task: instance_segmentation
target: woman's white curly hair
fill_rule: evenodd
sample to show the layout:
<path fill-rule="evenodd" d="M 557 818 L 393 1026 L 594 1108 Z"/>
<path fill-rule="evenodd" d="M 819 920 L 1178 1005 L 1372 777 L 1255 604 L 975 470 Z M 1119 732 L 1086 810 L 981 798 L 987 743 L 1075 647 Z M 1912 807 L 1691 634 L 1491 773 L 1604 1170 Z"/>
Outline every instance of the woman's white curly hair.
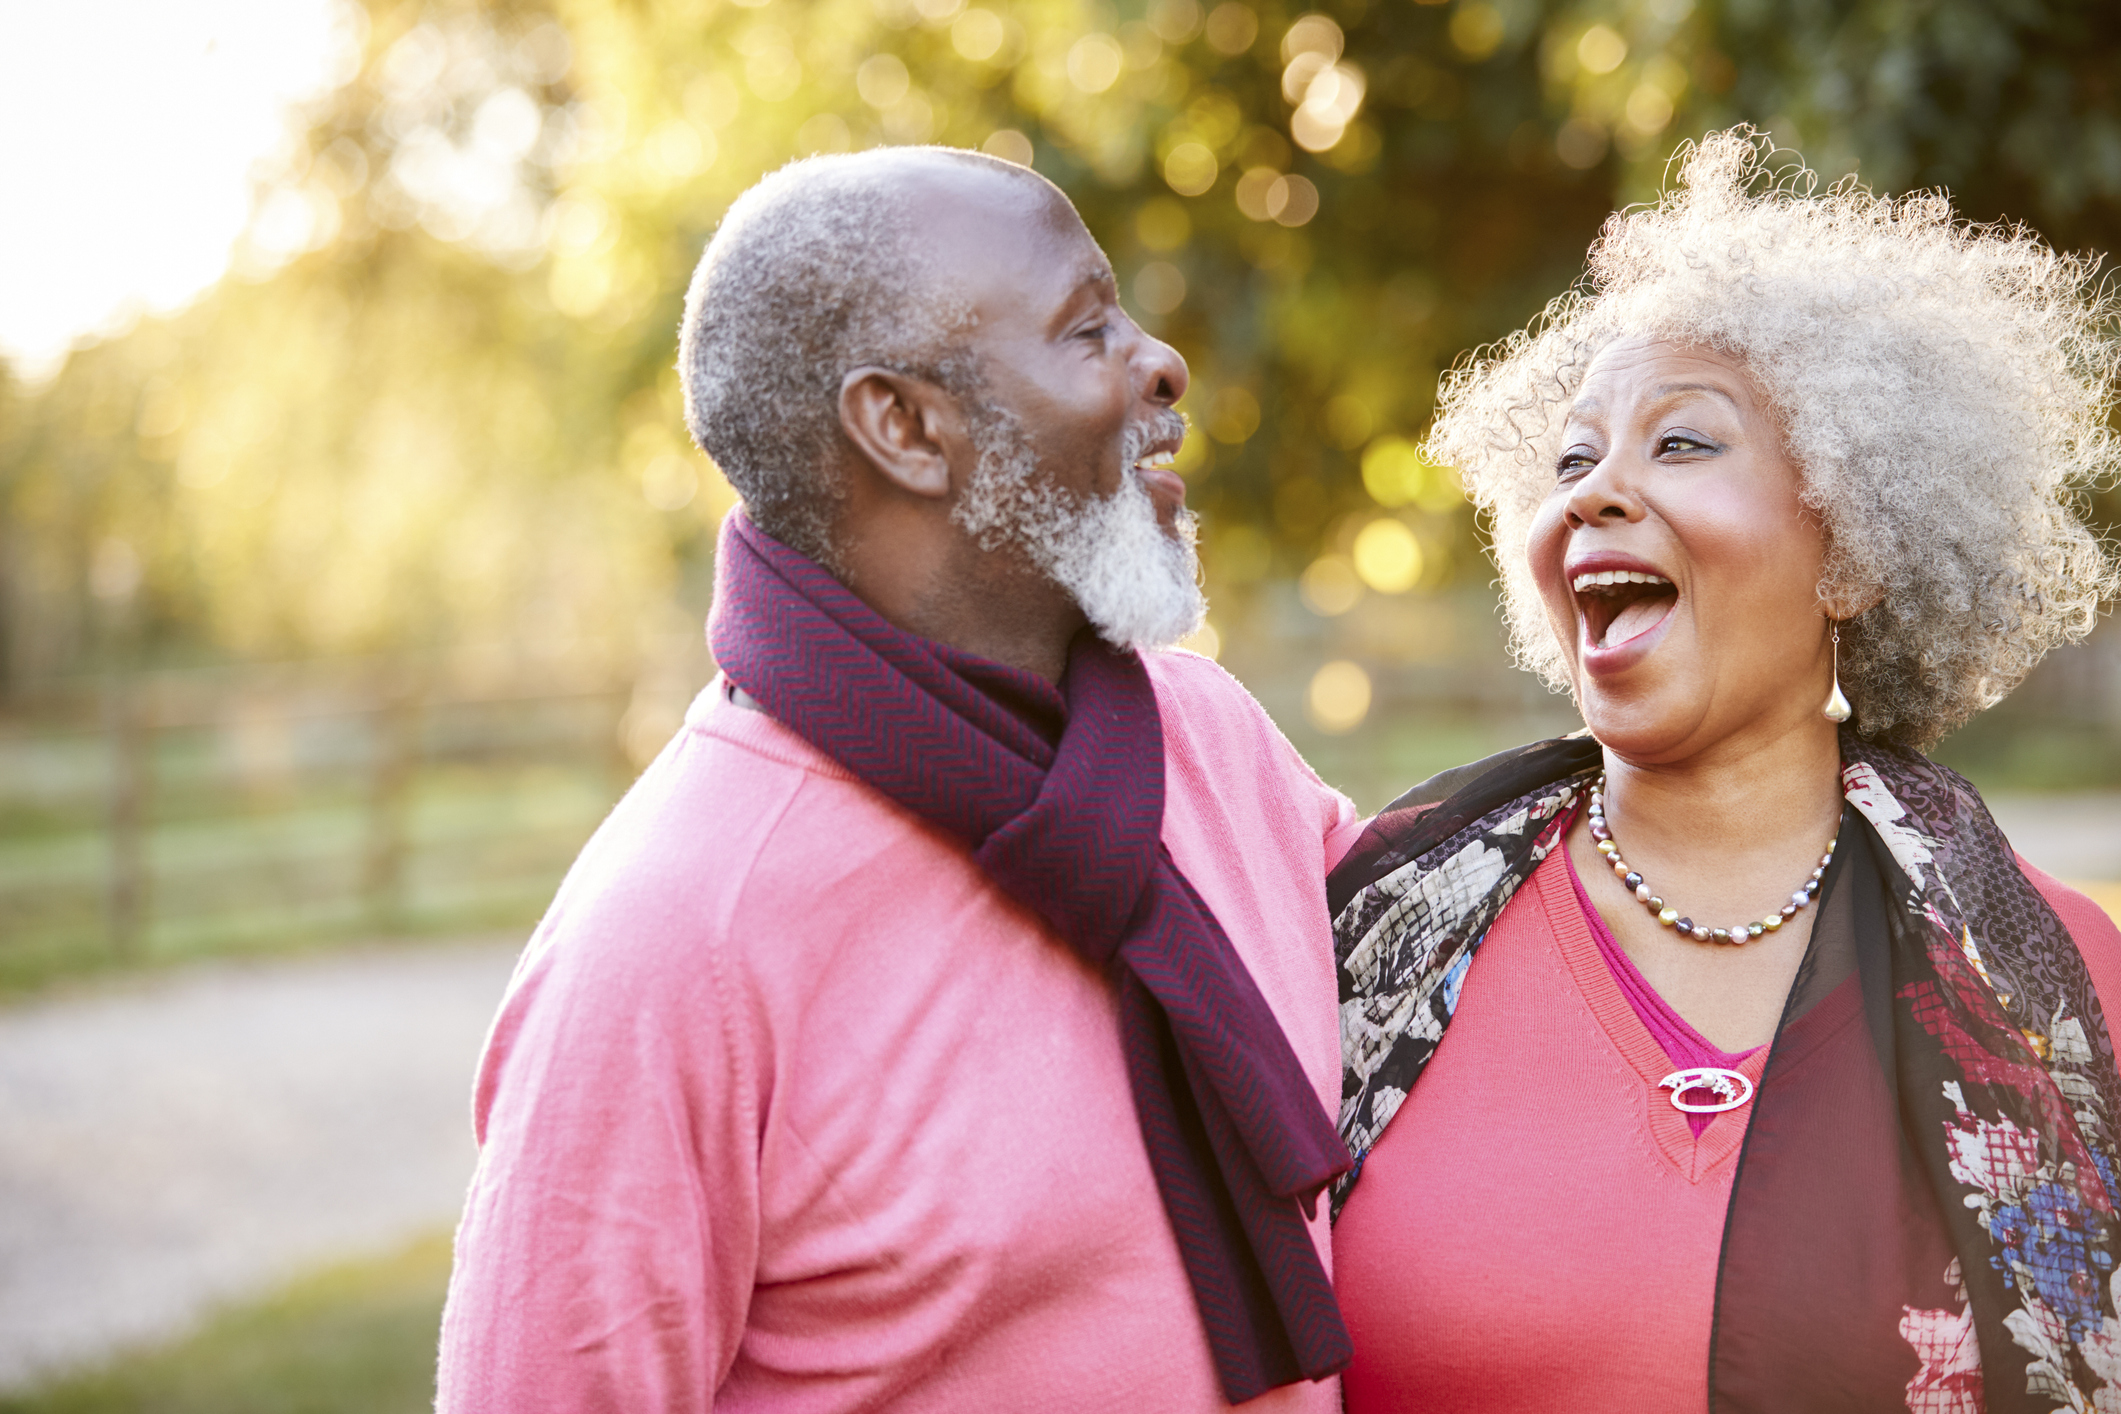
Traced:
<path fill-rule="evenodd" d="M 2105 419 L 2118 366 L 2113 303 L 2093 260 L 2059 255 L 2026 230 L 1958 223 L 1943 193 L 1880 198 L 1849 178 L 1823 191 L 1801 165 L 1777 168 L 1772 144 L 1744 126 L 1680 149 L 1680 184 L 1656 205 L 1614 214 L 1590 252 L 1587 277 L 1526 328 L 1447 374 L 1427 454 L 1459 469 L 1470 496 L 1489 518 L 1517 660 L 1563 691 L 1568 677 L 1523 550 L 1530 519 L 1552 489 L 1566 410 L 1593 357 L 1614 339 L 1642 337 L 1712 348 L 1740 360 L 1768 398 L 1802 479 L 1801 498 L 1827 530 L 1823 601 L 1853 605 L 1881 599 L 1842 628 L 1841 679 L 1863 736 L 1923 749 L 2010 692 L 2051 647 L 2083 637 L 2121 580 L 2106 549 L 2077 515 L 2078 495 L 2112 474 L 2116 449 Z"/>

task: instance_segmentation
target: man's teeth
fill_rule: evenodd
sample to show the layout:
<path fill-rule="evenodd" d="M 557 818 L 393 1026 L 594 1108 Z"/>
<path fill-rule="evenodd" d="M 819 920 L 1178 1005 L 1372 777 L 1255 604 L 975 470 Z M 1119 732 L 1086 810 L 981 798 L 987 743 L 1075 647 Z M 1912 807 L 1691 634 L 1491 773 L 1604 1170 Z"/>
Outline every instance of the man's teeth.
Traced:
<path fill-rule="evenodd" d="M 1572 582 L 1573 591 L 1579 593 L 1594 587 L 1631 583 L 1657 585 L 1668 585 L 1672 582 L 1664 577 L 1653 573 L 1633 571 L 1607 571 L 1579 575 Z"/>
<path fill-rule="evenodd" d="M 1139 468 L 1159 469 L 1173 466 L 1175 459 L 1175 453 L 1167 451 L 1151 454 L 1139 459 L 1135 465 Z"/>

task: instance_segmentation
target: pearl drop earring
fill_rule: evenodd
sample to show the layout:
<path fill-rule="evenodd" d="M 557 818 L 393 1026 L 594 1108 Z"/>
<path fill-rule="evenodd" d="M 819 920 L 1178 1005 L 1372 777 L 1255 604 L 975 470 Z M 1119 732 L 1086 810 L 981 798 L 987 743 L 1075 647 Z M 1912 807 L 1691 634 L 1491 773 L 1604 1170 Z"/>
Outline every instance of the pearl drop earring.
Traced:
<path fill-rule="evenodd" d="M 1832 638 L 1834 654 L 1834 672 L 1832 689 L 1823 709 L 1823 715 L 1830 721 L 1838 724 L 1847 721 L 1852 714 L 1852 708 L 1839 683 L 1838 676 L 1838 652 L 1839 626 L 1837 621 L 1832 627 Z"/>

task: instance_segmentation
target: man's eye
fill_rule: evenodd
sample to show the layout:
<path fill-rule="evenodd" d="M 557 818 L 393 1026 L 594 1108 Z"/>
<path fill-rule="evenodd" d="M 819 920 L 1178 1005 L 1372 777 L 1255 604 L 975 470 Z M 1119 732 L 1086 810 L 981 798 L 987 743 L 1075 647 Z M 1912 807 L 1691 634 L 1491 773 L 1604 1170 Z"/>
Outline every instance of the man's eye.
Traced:
<path fill-rule="evenodd" d="M 1080 331 L 1080 337 L 1093 338 L 1102 340 L 1110 331 L 1111 325 L 1107 322 L 1095 325 Z"/>

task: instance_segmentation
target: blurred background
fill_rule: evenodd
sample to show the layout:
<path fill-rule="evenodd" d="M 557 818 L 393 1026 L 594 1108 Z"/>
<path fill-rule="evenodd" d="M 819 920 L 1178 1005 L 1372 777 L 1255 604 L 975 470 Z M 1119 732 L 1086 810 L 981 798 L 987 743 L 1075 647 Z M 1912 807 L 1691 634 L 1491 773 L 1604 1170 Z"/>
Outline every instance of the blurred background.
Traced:
<path fill-rule="evenodd" d="M 207 1030 L 371 995 L 382 1027 L 336 1012 L 349 1034 L 436 1059 L 439 1197 L 382 1206 L 360 1231 L 307 1232 L 185 1286 L 185 1243 L 167 1236 L 167 1289 L 122 1320 L 129 1250 L 114 1247 L 70 1326 L 25 1272 L 81 1266 L 42 1220 L 0 1224 L 0 1386 L 25 1390 L 335 1256 L 366 1260 L 226 1312 L 200 1336 L 0 1408 L 164 1408 L 201 1380 L 198 1408 L 422 1408 L 448 1220 L 470 1161 L 460 1126 L 471 1061 L 508 961 L 574 853 L 713 672 L 702 638 L 716 526 L 735 498 L 682 431 L 673 339 L 687 275 L 729 200 L 791 157 L 891 143 L 947 142 L 1030 164 L 1066 189 L 1114 260 L 1130 310 L 1192 364 L 1185 474 L 1202 517 L 1212 622 L 1196 641 L 1248 684 L 1325 776 L 1372 809 L 1434 770 L 1576 723 L 1571 709 L 1507 662 L 1481 532 L 1451 473 L 1417 454 L 1441 369 L 1521 324 L 1581 275 L 1583 252 L 1611 210 L 1655 197 L 1681 140 L 1749 120 L 1822 172 L 1894 191 L 1942 185 L 1970 219 L 2024 222 L 2066 250 L 2111 251 L 2121 220 L 2121 9 L 2089 0 L 1329 0 L 1316 10 L 1270 0 L 196 0 L 0 1 L 0 997 L 0 1166 L 0 1206 L 35 1183 L 52 1213 L 81 1185 L 31 1123 L 123 1087 L 80 1037 L 155 1034 L 181 999 Z M 2121 907 L 2121 638 L 2105 624 L 1938 752 L 1982 786 L 2027 854 Z M 259 1020 L 256 1052 L 229 1049 L 213 1082 L 314 1117 L 276 1046 L 302 1045 Z M 390 1175 L 388 1108 L 320 1143 Z M 218 1130 L 183 1122 L 127 1172 L 174 1172 Z M 452 998 L 414 1046 L 399 1032 L 414 985 Z M 107 1197 L 132 1212 L 167 1187 L 144 1180 Z M 2106 487 L 2084 509 L 2111 533 L 2121 497 Z M 45 1322 L 10 1348 L 7 1312 Z"/>

